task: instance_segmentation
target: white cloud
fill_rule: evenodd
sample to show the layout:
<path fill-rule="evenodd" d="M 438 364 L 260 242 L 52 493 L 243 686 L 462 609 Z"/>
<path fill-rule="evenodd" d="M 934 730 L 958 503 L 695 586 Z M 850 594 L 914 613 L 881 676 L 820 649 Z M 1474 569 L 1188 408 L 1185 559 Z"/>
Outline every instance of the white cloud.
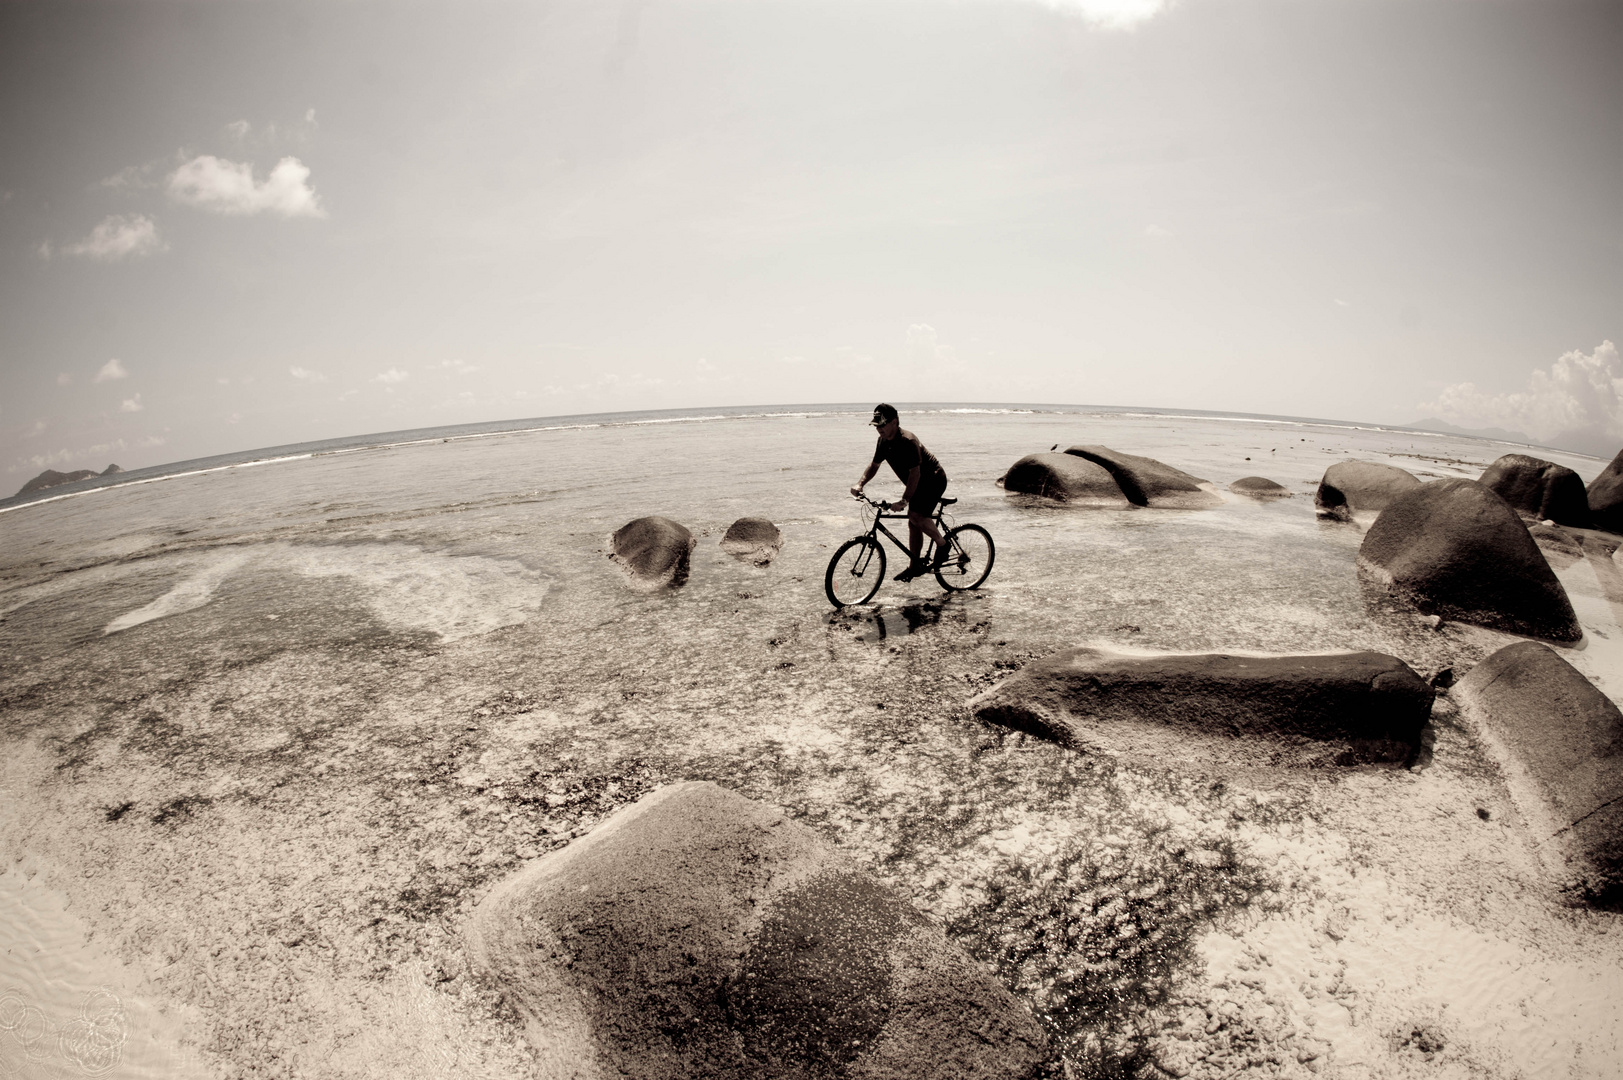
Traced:
<path fill-rule="evenodd" d="M 58 374 L 56 381 L 59 386 L 68 386 L 72 381 L 71 374 L 64 372 Z"/>
<path fill-rule="evenodd" d="M 950 346 L 940 343 L 937 331 L 928 324 L 911 324 L 907 331 L 906 340 L 910 361 L 923 362 L 931 364 L 952 362 L 956 360 L 955 350 Z"/>
<path fill-rule="evenodd" d="M 388 385 L 396 384 L 404 381 L 409 378 L 409 372 L 404 371 L 391 367 L 388 371 L 381 373 L 374 378 L 374 381 Z"/>
<path fill-rule="evenodd" d="M 47 428 L 46 422 L 42 419 L 37 419 L 32 427 L 27 431 L 23 433 L 23 438 L 33 438 L 43 433 Z"/>
<path fill-rule="evenodd" d="M 317 126 L 316 113 L 316 109 L 312 107 L 307 110 L 304 118 L 306 123 L 313 126 Z"/>
<path fill-rule="evenodd" d="M 181 165 L 167 180 L 169 194 L 176 201 L 221 214 L 250 215 L 267 212 L 286 217 L 326 217 L 319 198 L 308 183 L 311 170 L 295 157 L 283 157 L 263 182 L 255 181 L 251 164 L 234 162 L 209 155 L 201 155 Z"/>
<path fill-rule="evenodd" d="M 1146 226 L 1144 230 L 1144 235 L 1148 237 L 1171 237 L 1175 233 L 1170 229 L 1154 223 Z"/>
<path fill-rule="evenodd" d="M 166 246 L 159 236 L 156 222 L 145 214 L 109 216 L 94 228 L 90 235 L 83 240 L 60 248 L 62 254 L 83 256 L 99 261 L 112 262 L 131 257 L 138 257 L 166 250 Z"/>
<path fill-rule="evenodd" d="M 324 374 L 298 366 L 290 366 L 289 371 L 290 375 L 296 379 L 313 382 L 323 383 L 329 380 Z"/>
<path fill-rule="evenodd" d="M 154 187 L 151 175 L 155 167 L 154 162 L 141 165 L 134 165 L 126 167 L 119 172 L 100 181 L 99 186 L 112 189 L 139 190 Z"/>
<path fill-rule="evenodd" d="M 1045 0 L 1049 5 L 1057 10 L 1076 13 L 1091 25 L 1101 29 L 1120 30 L 1132 29 L 1154 17 L 1171 5 L 1171 0 Z"/>
<path fill-rule="evenodd" d="M 1623 370 L 1616 345 L 1606 339 L 1587 356 L 1577 349 L 1561 355 L 1547 370 L 1534 369 L 1525 392 L 1485 394 L 1468 382 L 1446 386 L 1435 401 L 1422 405 L 1428 414 L 1465 428 L 1495 427 L 1524 432 L 1545 443 L 1609 457 L 1623 441 Z"/>
<path fill-rule="evenodd" d="M 480 371 L 478 366 L 469 364 L 459 359 L 441 361 L 439 367 L 449 370 L 458 375 L 465 376 Z"/>
<path fill-rule="evenodd" d="M 235 139 L 239 142 L 246 139 L 251 130 L 251 125 L 246 119 L 240 119 L 232 122 L 225 125 L 227 132 Z"/>
<path fill-rule="evenodd" d="M 98 383 L 125 378 L 129 375 L 118 358 L 113 358 L 108 361 L 98 372 L 93 379 L 93 383 Z"/>
<path fill-rule="evenodd" d="M 141 402 L 141 394 L 138 392 L 131 398 L 126 399 L 120 404 L 120 412 L 131 413 L 142 411 L 145 408 Z"/>

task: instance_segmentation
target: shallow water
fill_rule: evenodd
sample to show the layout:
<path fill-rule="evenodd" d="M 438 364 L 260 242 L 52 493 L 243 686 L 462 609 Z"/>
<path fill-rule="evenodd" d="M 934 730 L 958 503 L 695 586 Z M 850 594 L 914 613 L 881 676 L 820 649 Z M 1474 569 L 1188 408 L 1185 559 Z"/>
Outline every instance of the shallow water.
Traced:
<path fill-rule="evenodd" d="M 932 579 L 884 585 L 873 606 L 834 613 L 822 593 L 826 559 L 862 522 L 845 490 L 867 462 L 874 438 L 859 414 L 775 415 L 519 432 L 298 457 L 104 489 L 0 513 L 0 696 L 8 758 L 0 850 L 72 906 L 59 909 L 0 888 L 0 904 L 32 906 L 33 968 L 8 955 L 0 979 L 61 1026 L 115 970 L 40 966 L 93 934 L 122 973 L 115 995 L 128 1017 L 164 1009 L 178 1019 L 163 1052 L 225 1074 L 510 1075 L 527 1060 L 521 1042 L 459 969 L 458 919 L 490 883 L 658 783 L 704 777 L 783 805 L 903 891 L 991 961 L 1005 928 L 984 914 L 990 882 L 1070 865 L 1199 896 L 1227 844 L 1266 898 L 1213 900 L 1210 915 L 1157 915 L 1176 931 L 1158 987 L 1214 1001 L 1226 979 L 1268 1007 L 1291 1068 L 1330 1067 L 1351 1076 L 1461 1067 L 1482 1075 L 1604 1076 L 1618 1016 L 1561 987 L 1618 998 L 1604 966 L 1623 957 L 1607 916 L 1566 913 L 1521 832 L 1491 761 L 1442 718 L 1435 763 L 1417 772 L 1214 782 L 1193 762 L 1098 761 L 977 729 L 962 702 L 1028 658 L 1089 640 L 1145 649 L 1304 651 L 1366 647 L 1397 654 L 1423 674 L 1467 666 L 1510 638 L 1370 606 L 1353 573 L 1360 529 L 1316 520 L 1310 495 L 1327 465 L 1350 456 L 1393 463 L 1424 477 L 1473 476 L 1509 446 L 1344 426 L 1155 415 L 943 411 L 903 417 L 949 469 L 954 519 L 984 524 L 998 543 L 994 574 L 977 593 L 944 596 Z M 1230 495 L 1215 510 L 1078 510 L 1001 492 L 994 480 L 1024 453 L 1093 442 L 1160 459 L 1217 483 L 1260 473 L 1296 496 L 1262 503 Z M 612 530 L 645 513 L 676 518 L 699 537 L 686 586 L 651 594 L 632 590 L 606 552 Z M 1565 656 L 1615 697 L 1623 690 L 1614 566 L 1580 560 L 1560 569 L 1588 636 Z M 1129 1014 L 1078 1028 L 1078 1062 L 1126 1052 L 1110 1042 L 1155 1035 L 1182 1007 L 1145 998 Z M 761 568 L 722 553 L 720 535 L 741 515 L 770 517 L 785 534 L 780 558 Z M 1426 1054 L 1388 1037 L 1413 1014 L 1456 1049 Z M 1299 991 L 1310 969 L 1339 971 L 1338 1013 Z M 1137 969 L 1105 945 L 1106 906 L 1074 915 L 1127 980 Z M 1331 1033 L 1319 1058 L 1295 1059 L 1309 1029 Z M 1537 947 L 1504 926 L 1510 917 L 1538 931 Z M 1602 462 L 1557 455 L 1588 479 Z M 1380 949 L 1434 958 L 1396 966 Z M 1483 998 L 1484 971 L 1506 990 Z"/>

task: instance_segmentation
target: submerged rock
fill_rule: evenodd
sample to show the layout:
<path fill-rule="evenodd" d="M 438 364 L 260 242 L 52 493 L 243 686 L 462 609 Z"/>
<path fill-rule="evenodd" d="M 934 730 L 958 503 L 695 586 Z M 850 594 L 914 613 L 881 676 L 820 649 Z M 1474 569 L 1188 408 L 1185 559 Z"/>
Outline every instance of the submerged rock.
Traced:
<path fill-rule="evenodd" d="M 758 566 L 768 565 L 781 552 L 782 536 L 777 526 L 769 520 L 756 517 L 745 517 L 736 520 L 728 529 L 720 543 L 723 550 L 739 560 L 753 563 Z"/>
<path fill-rule="evenodd" d="M 1221 505 L 1224 499 L 1212 490 L 1209 482 L 1153 459 L 1119 452 L 1100 445 L 1080 445 L 1068 448 L 1065 453 L 1096 463 L 1108 471 L 1128 500 L 1136 505 L 1161 508 L 1202 509 Z"/>
<path fill-rule="evenodd" d="M 1588 486 L 1586 500 L 1594 527 L 1613 533 L 1623 534 L 1623 450 L 1617 455 Z"/>
<path fill-rule="evenodd" d="M 696 542 L 690 531 L 680 524 L 662 516 L 650 516 L 634 520 L 613 533 L 611 556 L 623 566 L 636 584 L 647 587 L 680 586 L 687 581 L 690 554 Z"/>
<path fill-rule="evenodd" d="M 1015 463 L 999 481 L 1008 492 L 1035 495 L 1079 505 L 1125 508 L 1130 504 L 1118 483 L 1104 467 L 1092 461 L 1066 453 L 1048 453 L 1029 454 Z"/>
<path fill-rule="evenodd" d="M 1286 498 L 1292 497 L 1292 493 L 1288 489 L 1274 481 L 1260 476 L 1249 476 L 1238 479 L 1227 487 L 1232 492 L 1254 498 L 1263 499 Z"/>
<path fill-rule="evenodd" d="M 1518 513 L 1536 520 L 1551 520 L 1563 525 L 1587 527 L 1591 516 L 1582 479 L 1572 470 L 1548 461 L 1521 454 L 1508 454 L 1496 459 L 1481 475 L 1479 482 L 1497 494 Z"/>
<path fill-rule="evenodd" d="M 1422 485 L 1392 502 L 1383 510 L 1361 542 L 1357 564 L 1360 571 L 1378 585 L 1423 612 L 1513 633 L 1565 642 L 1577 640 L 1583 635 L 1567 594 L 1519 517 L 1501 498 L 1478 482 L 1453 478 Z"/>
<path fill-rule="evenodd" d="M 1503 751 L 1511 793 L 1549 861 L 1560 868 L 1582 899 L 1608 907 L 1623 908 L 1623 712 L 1603 693 L 1545 644 L 1523 641 L 1500 650 L 1472 669 L 1449 693 Z"/>
<path fill-rule="evenodd" d="M 1332 464 L 1325 472 L 1315 495 L 1315 511 L 1320 516 L 1349 522 L 1356 511 L 1380 512 L 1396 498 L 1421 485 L 1421 481 L 1403 469 L 1390 465 L 1354 460 Z"/>
<path fill-rule="evenodd" d="M 1046 1037 L 1029 1012 L 914 908 L 783 812 L 703 781 L 664 787 L 614 815 L 582 839 L 525 867 L 482 900 L 465 929 L 470 958 L 526 1020 L 532 1043 L 580 1076 L 654 1080 L 861 1077 L 877 1080 L 1017 1080 L 1034 1076 L 1046 1057 Z"/>
<path fill-rule="evenodd" d="M 1082 750 L 1257 765 L 1315 765 L 1408 762 L 1415 753 L 1433 701 L 1433 690 L 1399 658 L 1372 652 L 1285 656 L 1134 654 L 1082 646 L 1032 662 L 1008 680 L 973 699 L 968 707 L 981 722 L 1006 726 Z"/>

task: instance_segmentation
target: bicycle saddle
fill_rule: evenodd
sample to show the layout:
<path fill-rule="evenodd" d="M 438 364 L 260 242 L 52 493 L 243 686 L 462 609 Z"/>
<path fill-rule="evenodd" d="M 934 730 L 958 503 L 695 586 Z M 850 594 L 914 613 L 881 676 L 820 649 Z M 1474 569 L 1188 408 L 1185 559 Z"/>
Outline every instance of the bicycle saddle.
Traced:
<path fill-rule="evenodd" d="M 940 501 L 941 506 L 948 506 L 954 504 L 959 500 L 955 497 L 943 497 Z"/>

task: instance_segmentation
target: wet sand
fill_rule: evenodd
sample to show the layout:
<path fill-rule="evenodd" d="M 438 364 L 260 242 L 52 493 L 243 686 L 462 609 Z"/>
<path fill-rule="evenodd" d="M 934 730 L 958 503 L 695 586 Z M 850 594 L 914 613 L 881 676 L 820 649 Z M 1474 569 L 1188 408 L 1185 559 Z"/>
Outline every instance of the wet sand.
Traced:
<path fill-rule="evenodd" d="M 1623 1054 L 1623 926 L 1616 915 L 1567 907 L 1521 823 L 1493 757 L 1440 699 L 1432 755 L 1419 768 L 1228 777 L 1155 761 L 1089 757 L 973 724 L 963 702 L 1034 656 L 1090 641 L 1154 650 L 1379 648 L 1421 671 L 1461 670 L 1513 638 L 1370 605 L 1353 575 L 1359 528 L 1314 520 L 1310 492 L 1326 464 L 1352 453 L 1432 476 L 1473 475 L 1507 447 L 1338 429 L 1125 418 L 921 417 L 916 425 L 952 470 L 960 520 L 984 523 L 998 540 L 998 568 L 980 593 L 944 598 L 934 583 L 886 584 L 874 609 L 832 614 L 822 595 L 823 563 L 858 523 L 842 492 L 869 446 L 845 418 L 638 432 L 569 432 L 299 461 L 52 502 L 0 516 L 9 552 L 0 571 L 0 707 L 4 720 L 0 903 L 37 912 L 43 949 L 8 943 L 4 979 L 22 1005 L 0 1009 L 0 1060 L 19 1075 L 76 1075 L 61 1040 L 101 986 L 122 1004 L 124 1040 L 110 1076 L 534 1076 L 522 1030 L 464 966 L 460 922 L 492 883 L 662 783 L 705 778 L 786 808 L 931 914 L 1048 1020 L 1078 1074 L 1175 1075 L 1601 1077 Z M 1017 458 L 1055 442 L 1101 442 L 1162 459 L 1220 484 L 1261 472 L 1297 494 L 1265 505 L 1231 495 L 1215 510 L 1080 511 L 1001 494 L 991 481 Z M 652 596 L 628 591 L 602 547 L 612 529 L 643 513 L 667 513 L 699 536 L 688 586 Z M 1611 564 L 1583 558 L 1559 570 L 1587 634 L 1565 657 L 1616 699 L 1623 690 L 1617 583 Z M 770 517 L 784 530 L 783 554 L 767 568 L 737 562 L 718 547 L 728 523 L 746 513 Z M 628 480 L 613 461 L 656 465 Z M 1588 479 L 1602 463 L 1562 457 Z"/>

